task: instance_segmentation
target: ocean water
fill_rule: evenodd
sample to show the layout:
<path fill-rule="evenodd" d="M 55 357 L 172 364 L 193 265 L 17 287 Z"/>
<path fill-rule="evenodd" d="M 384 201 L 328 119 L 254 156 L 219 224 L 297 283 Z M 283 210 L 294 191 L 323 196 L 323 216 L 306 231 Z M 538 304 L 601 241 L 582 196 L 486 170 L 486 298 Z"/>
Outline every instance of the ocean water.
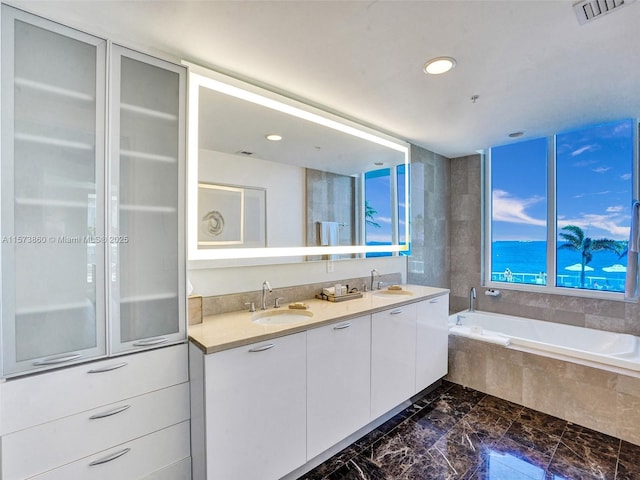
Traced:
<path fill-rule="evenodd" d="M 540 241 L 497 241 L 492 243 L 492 280 L 504 281 L 504 273 L 508 268 L 512 273 L 512 281 L 517 283 L 546 284 L 546 242 Z M 594 271 L 586 271 L 584 288 L 601 290 L 624 291 L 624 285 L 625 273 L 607 272 L 601 269 L 617 264 L 626 265 L 627 257 L 619 258 L 615 253 L 607 251 L 598 251 L 593 253 L 593 259 L 588 265 Z M 565 268 L 581 261 L 580 252 L 562 249 L 557 251 L 557 264 L 558 286 L 573 287 L 580 287 L 579 283 L 580 271 L 570 271 Z"/>

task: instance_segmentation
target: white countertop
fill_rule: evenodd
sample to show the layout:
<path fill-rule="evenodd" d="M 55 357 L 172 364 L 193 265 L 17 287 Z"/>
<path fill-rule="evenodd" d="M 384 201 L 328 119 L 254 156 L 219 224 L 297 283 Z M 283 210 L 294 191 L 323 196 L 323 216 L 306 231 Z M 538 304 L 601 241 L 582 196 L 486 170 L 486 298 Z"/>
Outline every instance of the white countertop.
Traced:
<path fill-rule="evenodd" d="M 362 298 L 348 300 L 340 302 L 331 302 L 314 298 L 300 301 L 309 305 L 308 311 L 313 312 L 313 316 L 307 320 L 283 325 L 263 325 L 253 321 L 256 314 L 264 314 L 264 310 L 253 313 L 246 310 L 204 317 L 202 324 L 189 325 L 189 337 L 192 342 L 207 354 L 271 339 L 359 316 L 385 310 L 397 306 L 412 303 L 447 294 L 449 290 L 440 288 L 412 285 L 402 285 L 403 291 L 411 291 L 413 295 L 400 294 L 396 295 L 379 296 L 372 292 L 365 292 Z M 280 310 L 288 309 L 288 303 L 284 303 Z"/>

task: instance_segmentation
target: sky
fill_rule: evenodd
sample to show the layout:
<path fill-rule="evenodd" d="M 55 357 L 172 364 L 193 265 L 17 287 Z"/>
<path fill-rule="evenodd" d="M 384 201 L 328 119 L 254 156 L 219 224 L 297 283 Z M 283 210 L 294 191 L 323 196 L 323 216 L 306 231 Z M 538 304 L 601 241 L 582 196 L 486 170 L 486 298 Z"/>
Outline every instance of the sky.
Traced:
<path fill-rule="evenodd" d="M 561 133 L 556 136 L 556 181 L 558 228 L 568 225 L 576 225 L 583 229 L 586 235 L 593 238 L 628 239 L 632 196 L 633 120 L 622 120 Z M 547 192 L 547 161 L 548 139 L 540 138 L 493 148 L 491 153 L 493 241 L 508 240 L 546 240 Z"/>

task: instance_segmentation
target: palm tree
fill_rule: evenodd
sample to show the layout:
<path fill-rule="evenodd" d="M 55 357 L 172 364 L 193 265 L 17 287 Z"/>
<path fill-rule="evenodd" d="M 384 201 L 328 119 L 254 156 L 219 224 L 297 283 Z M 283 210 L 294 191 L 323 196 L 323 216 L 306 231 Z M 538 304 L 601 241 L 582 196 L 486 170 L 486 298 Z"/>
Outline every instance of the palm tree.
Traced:
<path fill-rule="evenodd" d="M 568 225 L 562 228 L 566 232 L 560 232 L 559 235 L 566 243 L 559 246 L 558 249 L 566 249 L 575 250 L 581 253 L 581 271 L 580 280 L 581 288 L 584 288 L 585 280 L 585 266 L 589 264 L 593 256 L 593 252 L 604 250 L 608 250 L 620 255 L 623 246 L 620 242 L 610 239 L 605 238 L 597 239 L 586 237 L 583 231 L 580 227 L 573 225 Z"/>
<path fill-rule="evenodd" d="M 365 223 L 372 226 L 377 228 L 381 228 L 381 225 L 379 223 L 375 222 L 374 217 L 376 213 L 378 213 L 369 203 L 366 199 L 365 202 Z"/>

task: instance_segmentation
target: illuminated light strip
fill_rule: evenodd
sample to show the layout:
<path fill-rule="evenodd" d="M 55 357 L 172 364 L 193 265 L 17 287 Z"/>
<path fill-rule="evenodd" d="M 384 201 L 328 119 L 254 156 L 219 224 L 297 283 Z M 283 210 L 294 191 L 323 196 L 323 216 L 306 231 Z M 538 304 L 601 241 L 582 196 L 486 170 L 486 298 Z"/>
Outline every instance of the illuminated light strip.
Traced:
<path fill-rule="evenodd" d="M 409 145 L 386 139 L 359 129 L 302 109 L 232 85 L 190 71 L 189 106 L 188 150 L 189 154 L 188 183 L 188 206 L 198 206 L 198 175 L 197 160 L 199 153 L 199 87 L 201 86 L 313 122 L 404 153 L 405 159 L 405 190 L 409 196 Z M 251 248 L 198 249 L 198 235 L 198 225 L 197 208 L 189 207 L 188 212 L 188 260 L 197 260 L 249 259 L 253 258 L 327 255 L 379 253 L 389 253 L 409 251 L 408 243 L 398 245 L 352 246 L 282 247 Z M 409 208 L 405 207 L 405 240 L 409 241 Z M 194 69 L 202 69 L 202 67 L 183 62 Z M 214 72 L 210 72 L 215 75 L 223 76 Z"/>
<path fill-rule="evenodd" d="M 354 127 L 346 125 L 319 115 L 246 90 L 194 73 L 190 73 L 192 81 L 196 81 L 198 85 L 275 110 L 354 136 L 401 152 L 407 152 L 408 148 L 405 146 L 364 131 Z"/>

